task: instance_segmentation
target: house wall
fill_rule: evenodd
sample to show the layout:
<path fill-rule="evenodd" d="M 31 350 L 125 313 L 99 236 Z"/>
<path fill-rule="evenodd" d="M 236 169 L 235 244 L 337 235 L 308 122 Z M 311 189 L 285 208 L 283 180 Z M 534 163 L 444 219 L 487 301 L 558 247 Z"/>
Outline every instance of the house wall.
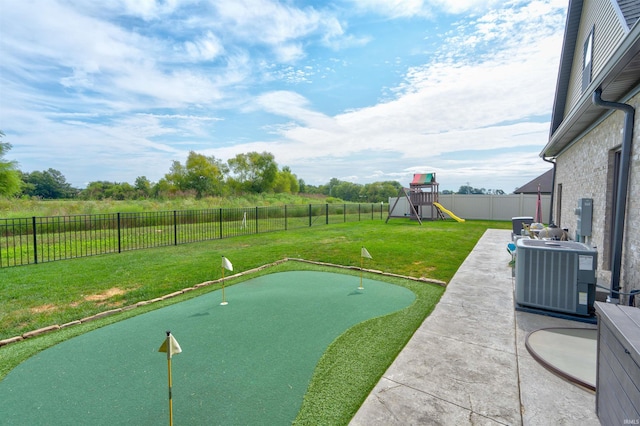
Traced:
<path fill-rule="evenodd" d="M 598 279 L 600 284 L 608 285 L 610 281 L 609 247 L 611 242 L 613 230 L 611 226 L 613 174 L 612 151 L 620 148 L 622 141 L 622 132 L 624 125 L 624 114 L 620 111 L 615 111 L 556 158 L 556 198 L 558 185 L 562 185 L 561 216 L 560 227 L 568 227 L 573 238 L 577 223 L 575 212 L 579 198 L 593 198 L 593 210 L 592 235 L 586 242 L 598 248 Z M 632 99 L 626 102 L 636 109 L 631 165 L 628 190 L 623 251 L 622 255 L 621 282 L 622 292 L 640 288 L 640 94 L 636 94 Z"/>
<path fill-rule="evenodd" d="M 571 79 L 569 84 L 565 112 L 568 113 L 575 106 L 583 92 L 582 85 L 583 49 L 586 40 L 592 29 L 594 30 L 592 64 L 592 81 L 603 68 L 607 61 L 612 55 L 618 45 L 626 34 L 626 24 L 620 20 L 620 14 L 610 0 L 585 0 L 582 12 L 582 16 L 578 32 L 572 67 Z"/>

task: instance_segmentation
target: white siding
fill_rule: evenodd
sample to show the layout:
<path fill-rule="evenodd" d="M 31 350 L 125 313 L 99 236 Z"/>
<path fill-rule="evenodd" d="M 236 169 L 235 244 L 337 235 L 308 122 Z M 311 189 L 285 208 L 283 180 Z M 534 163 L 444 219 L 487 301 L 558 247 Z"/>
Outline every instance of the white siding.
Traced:
<path fill-rule="evenodd" d="M 592 70 L 592 82 L 603 68 L 625 35 L 626 31 L 619 19 L 617 12 L 610 0 L 586 0 L 583 7 L 581 20 L 575 48 L 572 69 L 572 73 L 569 85 L 565 115 L 566 116 L 576 104 L 583 92 L 582 85 L 583 50 L 585 42 L 592 29 L 594 28 Z"/>

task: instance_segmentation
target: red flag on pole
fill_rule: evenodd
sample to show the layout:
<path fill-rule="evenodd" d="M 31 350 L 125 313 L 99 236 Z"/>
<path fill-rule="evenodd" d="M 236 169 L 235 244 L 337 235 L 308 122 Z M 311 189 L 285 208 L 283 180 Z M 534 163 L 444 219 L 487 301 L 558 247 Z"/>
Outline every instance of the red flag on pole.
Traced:
<path fill-rule="evenodd" d="M 535 222 L 538 223 L 542 223 L 542 212 L 541 195 L 540 186 L 538 183 L 538 190 L 536 206 Z"/>

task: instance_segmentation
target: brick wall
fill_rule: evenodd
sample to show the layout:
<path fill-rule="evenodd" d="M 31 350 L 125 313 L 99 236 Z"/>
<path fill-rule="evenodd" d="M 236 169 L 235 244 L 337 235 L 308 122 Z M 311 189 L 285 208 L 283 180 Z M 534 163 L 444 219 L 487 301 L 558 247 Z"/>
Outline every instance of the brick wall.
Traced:
<path fill-rule="evenodd" d="M 556 159 L 556 184 L 562 184 L 562 197 L 561 226 L 569 228 L 570 235 L 574 238 L 577 221 L 575 211 L 579 198 L 593 198 L 593 210 L 592 235 L 586 242 L 598 248 L 598 279 L 600 284 L 606 285 L 610 284 L 609 246 L 613 235 L 612 222 L 612 198 L 611 193 L 613 185 L 612 160 L 612 151 L 621 147 L 624 122 L 624 114 L 620 111 L 616 111 L 572 145 Z M 640 93 L 626 103 L 636 108 L 631 165 L 627 198 L 621 279 L 622 290 L 640 289 Z"/>

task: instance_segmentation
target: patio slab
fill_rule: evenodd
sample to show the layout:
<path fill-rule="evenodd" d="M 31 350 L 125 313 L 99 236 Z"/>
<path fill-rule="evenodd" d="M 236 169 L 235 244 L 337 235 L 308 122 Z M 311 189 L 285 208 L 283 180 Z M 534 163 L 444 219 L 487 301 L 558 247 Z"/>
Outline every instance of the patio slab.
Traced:
<path fill-rule="evenodd" d="M 355 426 L 374 425 L 417 425 L 421 424 L 498 425 L 600 424 L 595 412 L 595 393 L 562 379 L 546 369 L 531 357 L 523 344 L 529 332 L 548 327 L 594 327 L 589 324 L 541 315 L 515 311 L 513 301 L 514 281 L 508 264 L 511 259 L 505 248 L 511 237 L 511 230 L 488 230 L 455 274 L 442 298 L 430 316 L 425 320 L 370 394 L 350 423 Z"/>

